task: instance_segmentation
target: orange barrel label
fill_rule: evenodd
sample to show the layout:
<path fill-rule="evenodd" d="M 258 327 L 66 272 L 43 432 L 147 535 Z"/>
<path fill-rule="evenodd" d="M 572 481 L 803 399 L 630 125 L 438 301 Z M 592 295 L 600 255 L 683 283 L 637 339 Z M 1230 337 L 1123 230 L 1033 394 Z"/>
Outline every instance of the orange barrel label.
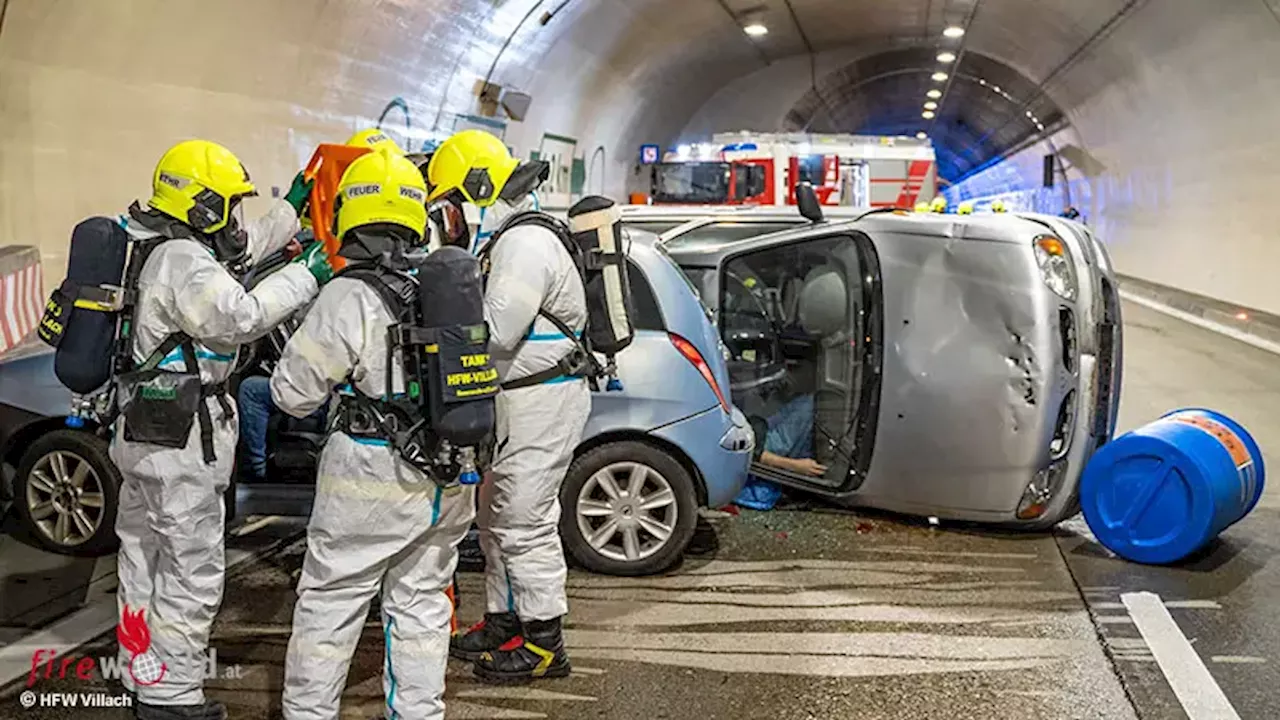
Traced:
<path fill-rule="evenodd" d="M 1166 417 L 1167 420 L 1188 424 L 1196 427 L 1211 435 L 1220 442 L 1229 454 L 1236 467 L 1241 484 L 1243 508 L 1248 505 L 1256 491 L 1257 473 L 1255 465 L 1247 447 L 1238 435 L 1226 425 L 1204 416 L 1179 413 Z"/>

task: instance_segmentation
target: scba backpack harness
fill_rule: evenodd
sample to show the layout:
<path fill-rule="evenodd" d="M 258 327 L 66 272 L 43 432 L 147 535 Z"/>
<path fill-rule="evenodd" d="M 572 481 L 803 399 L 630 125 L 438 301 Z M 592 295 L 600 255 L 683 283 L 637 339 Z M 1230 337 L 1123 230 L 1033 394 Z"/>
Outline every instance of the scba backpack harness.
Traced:
<path fill-rule="evenodd" d="M 530 387 L 563 377 L 586 378 L 593 391 L 598 391 L 600 380 L 606 380 L 606 391 L 620 391 L 623 387 L 616 377 L 616 356 L 634 340 L 633 309 L 626 254 L 619 223 L 622 214 L 613 201 L 599 196 L 587 196 L 568 210 L 569 224 L 538 210 L 517 212 L 505 220 L 481 252 L 481 263 L 487 277 L 490 254 L 503 235 L 515 227 L 534 226 L 543 228 L 557 237 L 571 257 L 582 281 L 586 297 L 587 317 L 585 329 L 580 335 L 559 317 L 540 306 L 538 314 L 553 324 L 561 334 L 575 342 L 574 351 L 551 367 L 522 378 L 502 383 L 502 389 L 509 390 Z M 605 362 L 601 363 L 595 353 L 605 355 Z"/>
<path fill-rule="evenodd" d="M 352 437 L 386 441 L 400 457 L 440 485 L 474 484 L 480 480 L 477 468 L 487 462 L 495 434 L 495 398 L 499 387 L 488 349 L 488 330 L 483 318 L 483 298 L 478 261 L 463 249 L 447 246 L 433 251 L 416 269 L 416 274 L 373 263 L 349 266 L 336 276 L 362 281 L 376 292 L 397 322 L 388 328 L 386 354 L 387 369 L 385 394 L 379 399 L 360 392 L 350 381 L 339 406 L 338 428 Z M 405 393 L 395 393 L 391 378 L 397 353 L 404 372 Z"/>
<path fill-rule="evenodd" d="M 135 241 L 124 227 L 124 219 L 93 217 L 80 222 L 72 232 L 67 277 L 51 294 L 37 334 L 55 349 L 55 374 L 63 385 L 79 396 L 100 394 L 114 377 L 114 395 L 106 398 L 100 418 L 105 427 L 124 416 L 124 440 L 181 449 L 187 446 L 192 425 L 198 420 L 205 463 L 215 463 L 212 420 L 205 399 L 216 397 L 228 419 L 234 414 L 226 395 L 226 382 L 202 384 L 194 341 L 183 332 L 168 336 L 142 363 L 134 361 L 133 319 L 136 308 L 138 279 L 148 258 L 161 244 L 179 238 L 197 239 L 180 225 L 147 213 L 136 203 L 128 209 L 132 218 L 159 235 Z M 159 367 L 174 350 L 180 350 L 184 368 L 180 372 Z M 83 422 L 76 415 L 68 423 Z"/>

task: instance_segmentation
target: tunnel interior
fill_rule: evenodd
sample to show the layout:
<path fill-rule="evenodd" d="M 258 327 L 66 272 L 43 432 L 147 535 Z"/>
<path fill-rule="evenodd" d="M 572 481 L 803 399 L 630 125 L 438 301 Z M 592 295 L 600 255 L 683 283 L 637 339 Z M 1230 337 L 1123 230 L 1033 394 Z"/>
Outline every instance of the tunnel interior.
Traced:
<path fill-rule="evenodd" d="M 468 126 L 493 131 L 519 156 L 554 159 L 550 194 L 566 201 L 589 191 L 619 196 L 648 187 L 638 153 L 643 143 L 670 147 L 728 130 L 845 132 L 928 137 L 938 153 L 940 175 L 949 200 L 1001 197 L 1016 208 L 1056 213 L 1075 204 L 1109 245 L 1119 270 L 1131 276 L 1260 309 L 1280 311 L 1271 280 L 1257 270 L 1278 258 L 1265 213 L 1274 168 L 1262 159 L 1280 143 L 1267 122 L 1277 80 L 1260 71 L 1280 60 L 1275 0 L 1228 0 L 1212 3 L 1105 0 L 419 0 L 297 0 L 286 6 L 245 1 L 139 0 L 125 4 L 80 0 L 3 0 L 0 19 L 0 242 L 39 246 L 48 287 L 63 274 L 69 227 L 87 215 L 116 213 L 145 191 L 151 168 L 165 147 L 188 136 L 216 139 L 245 157 L 254 176 L 279 191 L 319 142 L 337 142 L 357 128 L 379 124 L 414 151 Z M 1227 240 L 1212 245 L 1186 228 L 1208 225 Z M 1043 181 L 1044 155 L 1058 158 L 1051 187 Z"/>
<path fill-rule="evenodd" d="M 928 48 L 889 51 L 858 60 L 824 76 L 788 111 L 783 128 L 790 132 L 909 136 L 922 133 L 932 140 L 937 154 L 940 179 L 953 185 L 1066 119 L 1064 114 L 1032 81 L 1005 64 L 976 52 L 959 53 Z M 944 65 L 936 60 L 942 52 L 958 58 Z"/>

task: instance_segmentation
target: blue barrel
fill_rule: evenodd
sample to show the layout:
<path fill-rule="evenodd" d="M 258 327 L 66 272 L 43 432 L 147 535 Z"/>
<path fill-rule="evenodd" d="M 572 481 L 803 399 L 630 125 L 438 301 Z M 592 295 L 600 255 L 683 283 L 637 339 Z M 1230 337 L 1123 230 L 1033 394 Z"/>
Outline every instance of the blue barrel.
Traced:
<path fill-rule="evenodd" d="M 1203 409 L 1183 409 L 1170 412 L 1154 422 L 1123 435 L 1103 446 L 1088 463 L 1080 484 L 1082 511 L 1091 531 L 1102 544 L 1124 559 L 1147 564 L 1169 564 L 1192 554 L 1251 511 L 1263 493 L 1265 472 L 1262 454 L 1256 442 L 1242 426 L 1220 413 Z"/>

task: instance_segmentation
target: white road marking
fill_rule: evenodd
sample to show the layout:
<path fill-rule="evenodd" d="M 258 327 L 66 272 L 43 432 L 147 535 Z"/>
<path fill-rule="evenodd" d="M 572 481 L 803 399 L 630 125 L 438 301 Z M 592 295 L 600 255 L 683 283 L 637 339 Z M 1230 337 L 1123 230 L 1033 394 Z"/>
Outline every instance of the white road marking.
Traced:
<path fill-rule="evenodd" d="M 1130 616 L 1095 616 L 1095 621 L 1100 624 L 1109 624 L 1113 625 L 1118 624 L 1132 624 L 1135 620 Z"/>
<path fill-rule="evenodd" d="M 536 701 L 581 702 L 597 702 L 598 698 L 590 696 L 578 695 L 528 687 L 485 687 L 466 690 L 457 693 L 457 697 L 475 699 L 502 699 Z"/>
<path fill-rule="evenodd" d="M 794 572 L 804 570 L 884 572 L 904 574 L 937 573 L 945 572 L 971 574 L 984 573 L 1001 573 L 1026 574 L 1026 568 L 1005 566 L 986 566 L 974 564 L 938 563 L 923 561 L 854 561 L 811 559 L 753 561 L 714 560 L 704 565 L 681 572 L 686 576 L 700 576 L 745 573 Z"/>
<path fill-rule="evenodd" d="M 870 548 L 866 551 L 875 554 L 919 554 L 943 557 L 981 558 L 995 559 L 1035 560 L 1041 557 L 1034 553 L 1008 553 L 986 552 L 943 551 L 920 547 L 905 546 L 901 547 L 880 547 Z"/>
<path fill-rule="evenodd" d="M 1210 600 L 1174 600 L 1163 603 L 1167 608 L 1176 609 L 1221 609 L 1221 605 L 1218 602 Z"/>
<path fill-rule="evenodd" d="M 1158 595 L 1148 592 L 1124 593 L 1121 598 L 1166 678 L 1190 720 L 1239 720 L 1239 716 L 1171 615 Z"/>
<path fill-rule="evenodd" d="M 1124 299 L 1188 323 L 1274 354 L 1280 354 L 1280 344 L 1275 343 L 1232 327 L 1206 319 L 1153 300 L 1139 296 L 1121 289 L 1118 294 Z"/>
<path fill-rule="evenodd" d="M 914 623 L 963 625 L 977 622 L 1030 620 L 1036 617 L 1024 611 L 987 607 L 918 607 L 902 605 L 847 605 L 827 607 L 798 606 L 788 607 L 781 605 L 762 607 L 708 601 L 700 604 L 678 603 L 627 603 L 620 601 L 579 600 L 573 604 L 573 620 L 584 625 L 638 626 L 677 626 L 721 623 L 730 618 L 735 622 L 796 621 L 836 621 L 870 623 Z"/>
<path fill-rule="evenodd" d="M 1220 655 L 1215 655 L 1210 658 L 1211 661 L 1217 663 L 1240 664 L 1259 664 L 1268 662 L 1267 658 L 1252 656 L 1242 656 Z"/>
<path fill-rule="evenodd" d="M 447 717 L 451 720 L 534 720 L 548 718 L 544 713 L 482 705 L 461 701 L 446 701 L 447 707 Z"/>
<path fill-rule="evenodd" d="M 1168 600 L 1163 602 L 1167 608 L 1174 609 L 1221 609 L 1221 605 L 1218 602 L 1210 600 Z M 1091 608 L 1098 611 L 1105 610 L 1123 610 L 1127 608 L 1123 603 L 1117 602 L 1100 602 L 1091 604 Z"/>
<path fill-rule="evenodd" d="M 1079 598 L 1074 592 L 1002 587 L 971 589 L 966 588 L 945 592 L 913 586 L 908 588 L 881 589 L 852 587 L 838 590 L 805 590 L 788 593 L 760 592 L 735 592 L 663 590 L 648 588 L 637 588 L 633 590 L 605 589 L 578 589 L 568 593 L 572 600 L 614 601 L 624 603 L 651 603 L 742 606 L 784 608 L 832 608 L 883 604 L 946 607 L 962 606 L 980 608 L 1018 604 L 1073 600 Z"/>
<path fill-rule="evenodd" d="M 279 520 L 279 516 L 264 516 L 251 523 L 247 523 L 235 529 L 231 534 L 236 537 L 240 537 L 256 531 Z"/>
<path fill-rule="evenodd" d="M 757 632 L 717 633 L 654 633 L 571 630 L 566 632 L 566 642 L 573 657 L 630 661 L 734 673 L 756 673 L 835 677 L 859 677 L 995 670 L 1027 669 L 1058 661 L 1076 654 L 1082 642 L 1062 639 L 971 636 L 919 633 L 792 633 Z"/>
<path fill-rule="evenodd" d="M 601 668 L 581 667 L 575 664 L 572 668 L 572 673 L 576 675 L 598 676 L 606 674 L 606 670 Z"/>

